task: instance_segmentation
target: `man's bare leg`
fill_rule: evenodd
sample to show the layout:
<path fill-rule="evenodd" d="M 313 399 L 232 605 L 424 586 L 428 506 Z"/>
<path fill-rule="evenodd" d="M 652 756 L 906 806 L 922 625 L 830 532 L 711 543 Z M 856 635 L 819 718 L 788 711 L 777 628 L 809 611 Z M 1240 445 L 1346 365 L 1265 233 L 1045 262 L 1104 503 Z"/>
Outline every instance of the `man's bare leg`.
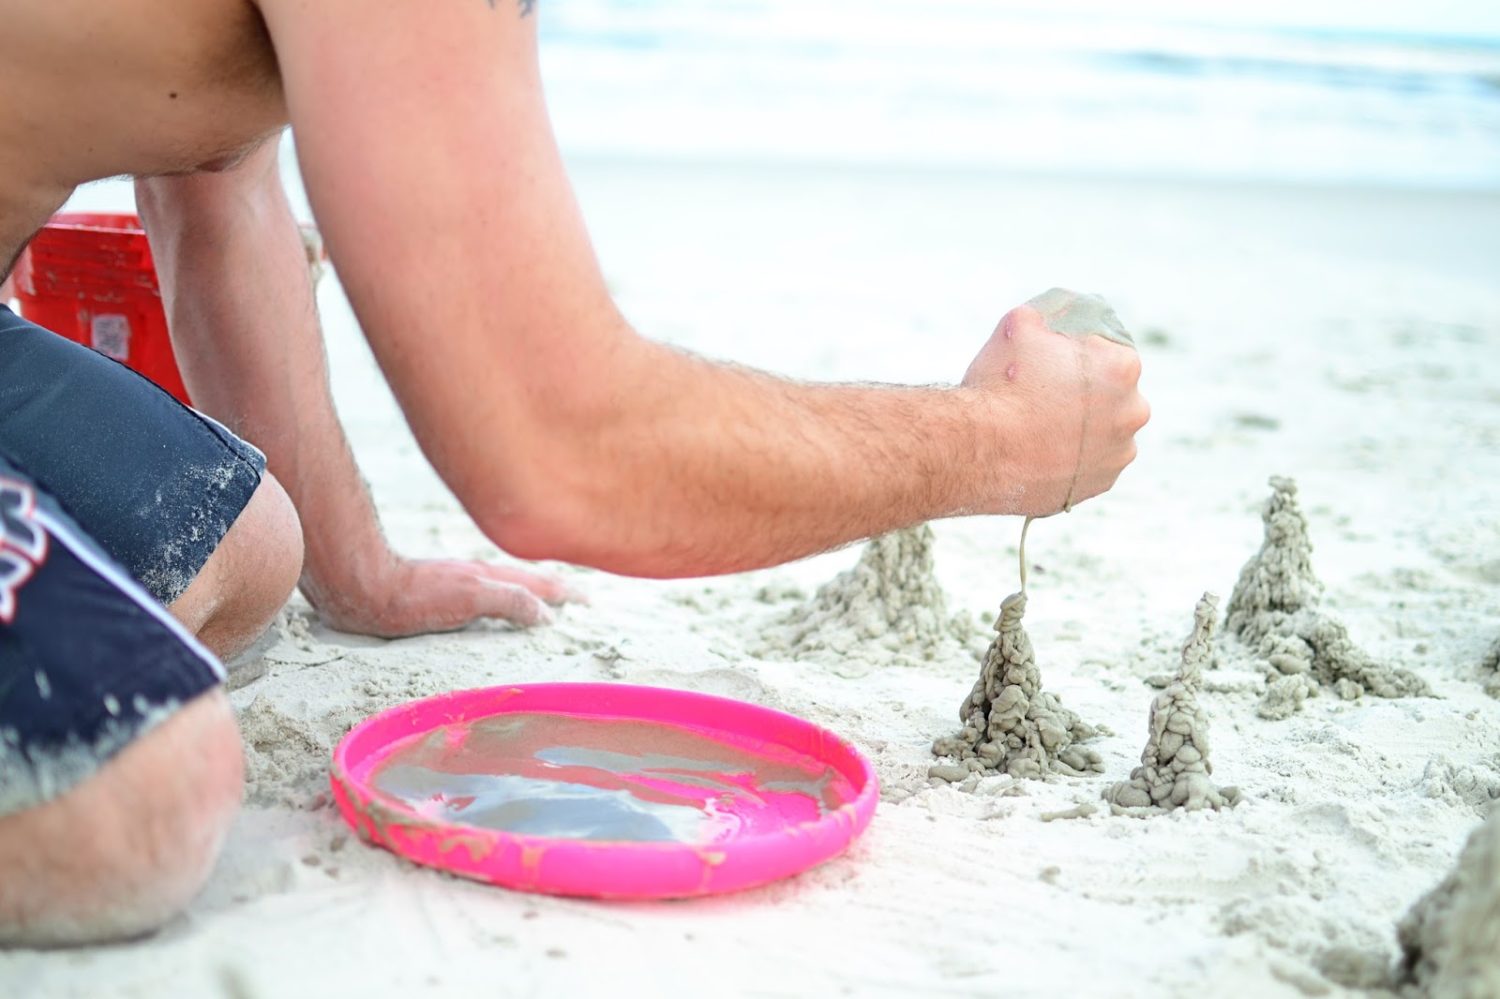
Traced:
<path fill-rule="evenodd" d="M 52 801 L 0 819 L 0 945 L 52 946 L 129 938 L 156 929 L 181 910 L 204 885 L 242 799 L 242 743 L 224 691 L 219 687 L 202 694 L 135 741 L 81 783 Z M 219 657 L 228 657 L 248 645 L 268 626 L 295 586 L 301 568 L 302 544 L 296 513 L 276 480 L 267 474 L 206 564 L 170 611 Z"/>
<path fill-rule="evenodd" d="M 265 631 L 290 596 L 301 572 L 303 548 L 301 529 L 295 509 L 277 480 L 267 472 L 246 506 L 188 588 L 168 608 L 176 618 L 222 660 L 228 660 L 250 646 Z"/>
<path fill-rule="evenodd" d="M 205 693 L 124 749 L 90 778 L 56 800 L 0 819 L 0 945 L 51 946 L 128 938 L 155 930 L 195 896 L 207 879 L 241 799 L 243 762 L 240 738 L 225 694 L 220 688 Z"/>

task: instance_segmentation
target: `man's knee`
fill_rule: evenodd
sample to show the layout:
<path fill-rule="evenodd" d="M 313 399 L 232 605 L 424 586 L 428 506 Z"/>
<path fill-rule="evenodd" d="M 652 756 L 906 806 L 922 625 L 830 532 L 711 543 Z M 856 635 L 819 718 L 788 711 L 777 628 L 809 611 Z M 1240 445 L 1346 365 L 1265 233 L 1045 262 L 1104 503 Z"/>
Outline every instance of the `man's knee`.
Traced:
<path fill-rule="evenodd" d="M 300 522 L 290 499 L 275 478 L 267 473 L 230 529 L 186 591 L 170 605 L 170 610 L 215 653 L 226 660 L 247 647 L 268 627 L 295 588 L 302 569 L 303 543 Z"/>
<path fill-rule="evenodd" d="M 53 801 L 0 819 L 0 944 L 49 946 L 127 938 L 153 931 L 178 912 L 195 896 L 208 877 L 242 797 L 243 765 L 240 739 L 225 694 L 217 688 L 198 697 L 130 745 L 82 783 Z"/>

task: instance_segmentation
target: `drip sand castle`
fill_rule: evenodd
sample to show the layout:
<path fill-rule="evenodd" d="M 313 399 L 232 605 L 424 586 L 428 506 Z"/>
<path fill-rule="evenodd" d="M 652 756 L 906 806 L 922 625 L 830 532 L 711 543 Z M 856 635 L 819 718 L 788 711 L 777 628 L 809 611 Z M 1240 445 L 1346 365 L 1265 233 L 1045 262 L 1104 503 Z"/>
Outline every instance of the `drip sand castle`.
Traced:
<path fill-rule="evenodd" d="M 1296 484 L 1289 478 L 1271 477 L 1272 494 L 1263 509 L 1264 541 L 1258 553 L 1244 566 L 1227 607 L 1227 626 L 1267 667 L 1268 688 L 1258 710 L 1262 717 L 1279 720 L 1297 712 L 1305 699 L 1324 687 L 1351 701 L 1367 693 L 1380 697 L 1431 696 L 1427 683 L 1412 672 L 1379 663 L 1352 643 L 1345 626 L 1318 608 L 1323 588 L 1311 568 L 1307 523 L 1296 502 Z"/>
<path fill-rule="evenodd" d="M 880 665 L 916 666 L 945 659 L 977 657 L 978 630 L 967 614 L 951 614 L 933 571 L 933 531 L 926 523 L 870 540 L 855 566 L 822 585 L 811 599 L 772 622 L 763 635 L 761 653 L 772 657 L 840 663 L 852 659 L 874 660 Z"/>
<path fill-rule="evenodd" d="M 1115 784 L 1103 793 L 1115 814 L 1145 816 L 1182 808 L 1190 811 L 1211 808 L 1233 807 L 1241 798 L 1237 788 L 1215 788 L 1210 779 L 1212 768 L 1208 739 L 1208 717 L 1198 701 L 1203 669 L 1211 662 L 1213 634 L 1217 623 L 1217 597 L 1206 592 L 1195 607 L 1193 631 L 1182 651 L 1181 664 L 1174 681 L 1154 698 L 1149 714 L 1147 743 L 1141 757 L 1141 765 L 1133 770 L 1129 781 Z"/>
<path fill-rule="evenodd" d="M 1408 912 L 1397 928 L 1403 958 L 1397 976 L 1417 994 L 1440 999 L 1487 999 L 1500 995 L 1500 808 L 1493 808 L 1487 821 L 1471 835 L 1452 872 Z"/>
<path fill-rule="evenodd" d="M 957 758 L 985 770 L 1001 771 L 1018 778 L 1037 778 L 1053 771 L 1076 776 L 1103 770 L 1100 754 L 1078 745 L 1094 736 L 1096 731 L 1063 706 L 1054 694 L 1043 691 L 1032 645 L 1022 625 L 1027 596 L 1023 590 L 1006 597 L 994 627 L 997 635 L 984 656 L 980 677 L 960 709 L 961 732 L 934 742 L 933 754 Z"/>

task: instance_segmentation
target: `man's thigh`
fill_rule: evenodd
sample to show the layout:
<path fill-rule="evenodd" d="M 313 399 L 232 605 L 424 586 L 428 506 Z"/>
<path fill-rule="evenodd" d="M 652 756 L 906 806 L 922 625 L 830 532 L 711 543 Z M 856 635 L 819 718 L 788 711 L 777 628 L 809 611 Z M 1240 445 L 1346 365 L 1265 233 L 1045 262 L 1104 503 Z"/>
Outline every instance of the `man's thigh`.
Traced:
<path fill-rule="evenodd" d="M 0 454 L 0 816 L 30 808 L 66 793 L 133 741 L 224 680 L 222 666 L 167 611 L 98 546 L 27 471 Z"/>
<path fill-rule="evenodd" d="M 67 792 L 130 742 L 197 696 L 223 682 L 223 666 L 112 560 L 24 470 L 0 455 L 0 815 L 20 810 Z"/>
<path fill-rule="evenodd" d="M 0 455 L 0 872 L 0 946 L 64 944 L 129 937 L 158 927 L 184 906 L 204 882 L 239 803 L 241 788 L 240 745 L 217 661 L 150 595 L 90 540 L 33 478 Z"/>
<path fill-rule="evenodd" d="M 96 543 L 163 604 L 170 604 L 183 594 L 248 503 L 264 475 L 265 461 L 259 451 L 210 419 L 186 407 L 146 379 L 117 362 L 35 326 L 0 306 L 0 452 L 36 478 Z"/>

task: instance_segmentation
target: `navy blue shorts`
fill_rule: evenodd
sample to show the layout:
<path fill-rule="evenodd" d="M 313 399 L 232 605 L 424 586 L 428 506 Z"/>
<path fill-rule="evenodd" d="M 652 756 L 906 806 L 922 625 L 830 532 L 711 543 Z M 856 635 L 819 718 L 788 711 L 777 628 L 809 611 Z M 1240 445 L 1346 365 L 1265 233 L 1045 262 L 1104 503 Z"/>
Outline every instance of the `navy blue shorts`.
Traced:
<path fill-rule="evenodd" d="M 256 449 L 122 365 L 26 322 L 0 306 L 0 816 L 60 796 L 183 704 L 223 682 L 223 667 L 163 608 L 191 583 L 245 507 L 263 477 L 264 459 Z"/>
<path fill-rule="evenodd" d="M 149 594 L 91 540 L 51 497 L 12 465 L 0 457 L 0 816 L 51 800 L 85 779 L 127 744 L 171 715 L 178 707 L 223 681 L 223 667 Z"/>
<path fill-rule="evenodd" d="M 185 406 L 150 381 L 116 361 L 35 326 L 0 305 L 0 454 L 24 469 L 62 504 L 84 530 L 163 604 L 170 604 L 187 588 L 258 487 L 265 469 L 264 455 L 219 424 Z"/>

